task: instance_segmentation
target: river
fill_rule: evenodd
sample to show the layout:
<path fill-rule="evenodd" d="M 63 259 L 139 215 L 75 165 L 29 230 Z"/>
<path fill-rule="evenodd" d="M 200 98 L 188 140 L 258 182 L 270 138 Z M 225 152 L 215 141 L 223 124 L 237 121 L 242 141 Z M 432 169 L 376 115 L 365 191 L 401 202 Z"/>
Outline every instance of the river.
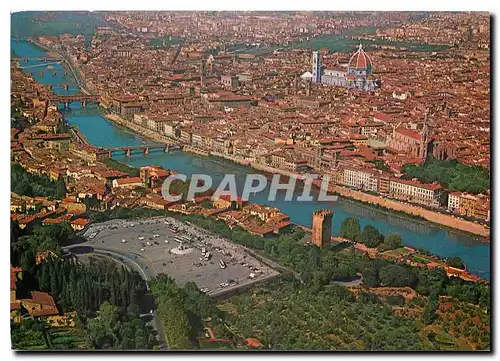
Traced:
<path fill-rule="evenodd" d="M 312 222 L 312 212 L 318 209 L 329 208 L 334 211 L 332 230 L 334 235 L 338 235 L 343 221 L 349 217 L 358 217 L 362 227 L 369 224 L 374 226 L 386 235 L 392 232 L 400 233 L 406 244 L 413 247 L 422 248 L 442 257 L 459 256 L 467 266 L 468 270 L 488 280 L 490 279 L 490 245 L 478 237 L 445 228 L 423 221 L 376 209 L 357 202 L 341 198 L 337 201 L 328 203 L 288 201 L 284 201 L 284 194 L 279 194 L 274 202 L 267 201 L 267 193 L 261 193 L 250 200 L 275 207 L 288 214 L 293 222 L 310 227 Z M 167 154 L 160 152 L 151 152 L 148 156 L 134 155 L 130 158 L 118 156 L 114 159 L 136 167 L 154 164 L 189 175 L 197 173 L 210 174 L 216 183 L 226 174 L 235 174 L 240 190 L 246 174 L 252 172 L 250 168 L 238 165 L 229 161 L 215 158 L 201 157 L 187 152 L 172 152 Z M 103 117 L 99 109 L 90 107 L 81 109 L 79 104 L 73 103 L 70 110 L 63 110 L 64 117 L 72 126 L 76 126 L 92 145 L 103 147 L 148 144 L 152 142 L 112 123 Z M 63 66 L 56 63 L 49 71 L 46 65 L 36 60 L 21 63 L 22 67 L 40 64 L 40 67 L 27 68 L 26 71 L 31 72 L 36 81 L 45 84 L 75 84 L 63 74 Z M 11 40 L 11 46 L 16 55 L 22 57 L 39 57 L 45 54 L 43 50 L 27 42 Z M 73 94 L 79 91 L 76 86 L 71 86 L 67 91 L 60 87 L 55 87 L 54 92 L 61 94 Z"/>

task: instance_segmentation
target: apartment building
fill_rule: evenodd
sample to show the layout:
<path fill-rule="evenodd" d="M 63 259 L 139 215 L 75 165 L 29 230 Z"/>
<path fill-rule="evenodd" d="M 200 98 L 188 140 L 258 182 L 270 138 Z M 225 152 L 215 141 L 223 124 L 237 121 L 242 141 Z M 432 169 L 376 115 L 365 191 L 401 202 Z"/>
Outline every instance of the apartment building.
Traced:
<path fill-rule="evenodd" d="M 459 192 L 453 192 L 448 195 L 448 210 L 451 212 L 455 212 L 459 210 L 460 205 L 460 201 L 461 193 Z"/>
<path fill-rule="evenodd" d="M 180 132 L 180 139 L 183 143 L 187 144 L 191 144 L 192 140 L 192 134 L 190 130 L 186 129 L 181 129 Z"/>
<path fill-rule="evenodd" d="M 352 167 L 345 167 L 343 172 L 344 184 L 348 186 L 353 187 L 364 191 L 379 192 L 379 182 L 378 175 L 375 171 L 371 170 L 360 169 Z"/>
<path fill-rule="evenodd" d="M 445 194 L 441 185 L 437 183 L 427 184 L 423 184 L 415 180 L 391 179 L 389 185 L 389 194 L 393 197 L 413 203 L 416 203 L 436 208 L 438 208 L 443 202 Z"/>
<path fill-rule="evenodd" d="M 477 196 L 465 193 L 457 192 L 453 192 L 448 195 L 448 211 L 464 216 L 471 217 L 483 220 L 490 221 L 490 200 L 488 196 L 482 195 L 477 195 Z"/>
<path fill-rule="evenodd" d="M 196 147 L 201 148 L 203 144 L 203 135 L 202 135 L 199 133 L 194 133 L 193 131 L 192 136 L 191 144 Z"/>
<path fill-rule="evenodd" d="M 272 167 L 278 168 L 286 170 L 293 172 L 300 172 L 307 171 L 309 167 L 307 160 L 303 159 L 293 159 L 289 154 L 282 152 L 276 152 L 271 154 L 270 161 Z"/>

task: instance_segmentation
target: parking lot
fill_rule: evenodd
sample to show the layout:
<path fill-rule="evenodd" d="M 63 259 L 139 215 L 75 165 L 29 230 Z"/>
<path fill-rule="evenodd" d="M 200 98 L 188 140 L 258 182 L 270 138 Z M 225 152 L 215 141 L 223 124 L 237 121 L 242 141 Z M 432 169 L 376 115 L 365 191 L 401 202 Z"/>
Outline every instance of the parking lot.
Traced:
<path fill-rule="evenodd" d="M 267 266 L 246 253 L 243 247 L 209 233 L 192 225 L 186 224 L 169 217 L 143 220 L 114 220 L 92 225 L 84 232 L 83 237 L 88 240 L 82 244 L 104 249 L 115 250 L 129 254 L 155 274 L 164 273 L 175 279 L 177 283 L 182 284 L 191 281 L 195 282 L 201 290 L 210 294 L 246 285 L 278 274 L 278 272 Z"/>

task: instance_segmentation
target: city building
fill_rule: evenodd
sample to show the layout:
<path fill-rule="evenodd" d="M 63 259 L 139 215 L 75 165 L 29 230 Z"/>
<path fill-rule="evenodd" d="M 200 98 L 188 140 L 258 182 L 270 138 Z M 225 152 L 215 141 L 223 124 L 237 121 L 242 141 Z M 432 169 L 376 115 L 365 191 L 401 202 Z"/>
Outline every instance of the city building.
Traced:
<path fill-rule="evenodd" d="M 361 190 L 365 191 L 378 192 L 378 185 L 379 181 L 377 172 L 372 170 L 363 169 L 359 169 L 352 167 L 344 167 L 344 184 L 351 187 Z"/>
<path fill-rule="evenodd" d="M 239 80 L 237 76 L 226 75 L 222 75 L 224 76 L 221 76 L 221 83 L 224 87 L 234 89 L 232 88 L 237 88 L 239 85 Z"/>
<path fill-rule="evenodd" d="M 127 178 L 116 179 L 112 181 L 113 188 L 130 188 L 143 187 L 144 185 L 141 178 L 139 177 L 125 177 Z"/>
<path fill-rule="evenodd" d="M 445 195 L 444 191 L 441 185 L 437 183 L 427 184 L 420 183 L 419 181 L 415 180 L 391 179 L 389 185 L 389 195 L 395 198 L 435 208 L 439 207 L 443 204 Z"/>
<path fill-rule="evenodd" d="M 394 150 L 403 152 L 408 154 L 409 156 L 417 158 L 425 159 L 427 158 L 430 140 L 429 137 L 429 131 L 426 123 L 425 122 L 420 132 L 409 128 L 401 127 L 394 127 L 391 135 L 388 141 L 388 147 Z"/>
<path fill-rule="evenodd" d="M 486 221 L 490 221 L 490 201 L 488 197 L 484 195 L 474 195 L 465 193 L 457 192 L 453 192 L 448 195 L 448 205 L 447 209 L 451 212 L 463 216 L 475 218 L 480 219 Z"/>

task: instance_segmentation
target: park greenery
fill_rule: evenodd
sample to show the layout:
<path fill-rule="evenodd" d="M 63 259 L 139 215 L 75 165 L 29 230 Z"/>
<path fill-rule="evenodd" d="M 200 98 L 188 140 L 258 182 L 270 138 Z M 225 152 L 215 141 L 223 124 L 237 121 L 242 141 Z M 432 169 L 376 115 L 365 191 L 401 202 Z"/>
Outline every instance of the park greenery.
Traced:
<path fill-rule="evenodd" d="M 11 324 L 11 339 L 13 348 L 23 350 L 49 350 L 50 344 L 46 332 L 44 323 L 37 319 L 28 319 L 17 327 Z"/>
<path fill-rule="evenodd" d="M 422 165 L 408 164 L 404 165 L 402 170 L 404 179 L 411 179 L 416 178 L 423 183 L 427 183 L 438 182 L 450 191 L 455 191 L 466 192 L 474 194 L 485 193 L 490 189 L 490 174 L 488 170 L 480 166 L 472 166 L 461 163 L 457 160 L 438 160 L 431 157 L 425 161 Z"/>
<path fill-rule="evenodd" d="M 54 182 L 46 175 L 29 174 L 19 163 L 13 163 L 11 166 L 11 191 L 19 195 L 23 195 L 33 197 L 40 196 L 52 198 L 61 200 L 65 198 L 66 194 L 66 186 L 64 180 L 60 175 L 56 182 Z"/>
<path fill-rule="evenodd" d="M 306 285 L 300 285 L 293 281 L 279 281 L 273 284 L 259 287 L 248 294 L 238 295 L 221 304 L 220 308 L 232 310 L 228 322 L 237 333 L 259 338 L 266 348 L 276 350 L 344 350 L 348 351 L 363 350 L 425 350 L 419 336 L 419 329 L 414 320 L 393 315 L 390 306 L 384 305 L 378 297 L 364 293 L 357 297 L 346 288 L 339 285 L 328 285 L 316 292 L 311 292 Z"/>
<path fill-rule="evenodd" d="M 98 259 L 88 264 L 78 263 L 71 259 L 62 258 L 61 246 L 75 239 L 75 233 L 68 223 L 35 227 L 33 232 L 26 234 L 19 228 L 16 222 L 11 222 L 11 265 L 21 266 L 23 270 L 22 282 L 18 286 L 18 298 L 30 298 L 30 291 L 36 290 L 47 292 L 53 296 L 60 312 L 77 312 L 78 317 L 77 328 L 70 330 L 57 332 L 35 319 L 27 318 L 19 325 L 11 325 L 14 349 L 65 349 L 82 348 L 105 349 L 150 349 L 156 344 L 151 331 L 138 315 L 153 307 L 144 281 L 139 274 L 109 261 Z M 46 252 L 46 260 L 37 265 L 35 261 L 37 252 Z"/>
<path fill-rule="evenodd" d="M 244 319 L 239 326 L 247 330 L 244 336 L 253 337 L 249 330 L 270 330 L 269 334 L 277 335 L 276 328 L 288 317 L 278 310 L 285 310 L 293 306 L 289 304 L 283 304 L 286 287 L 292 287 L 294 294 L 317 295 L 333 287 L 335 282 L 347 282 L 358 278 L 360 273 L 363 277 L 363 284 L 368 287 L 382 287 L 411 288 L 415 290 L 425 306 L 427 297 L 451 297 L 467 304 L 477 305 L 485 314 L 489 314 L 490 302 L 490 288 L 487 284 L 464 281 L 458 278 L 449 278 L 442 269 L 425 269 L 402 264 L 396 264 L 386 259 L 373 259 L 355 252 L 352 247 L 342 249 L 335 246 L 322 249 L 302 243 L 303 231 L 293 230 L 289 233 L 278 237 L 264 238 L 253 236 L 235 226 L 231 231 L 225 223 L 202 217 L 190 215 L 184 219 L 228 238 L 235 242 L 256 250 L 290 268 L 292 273 L 284 272 L 280 287 L 275 287 L 278 294 L 266 297 L 266 301 L 260 301 L 257 307 L 249 307 L 251 313 L 246 317 L 248 313 L 236 311 Z M 427 341 L 424 345 L 410 339 L 396 341 L 400 344 L 386 344 L 379 340 L 373 344 L 362 344 L 370 339 L 358 337 L 358 349 L 418 349 L 422 347 L 433 350 L 435 344 Z M 312 330 L 316 330 L 317 326 L 307 326 L 302 323 L 295 323 L 294 328 L 299 331 L 291 338 L 298 341 L 292 348 L 296 349 L 305 348 L 305 340 L 299 343 L 298 335 L 303 334 L 311 335 Z M 409 330 L 436 319 L 432 315 L 437 306 L 431 303 L 425 316 L 416 320 Z M 378 245 L 389 248 L 402 246 L 402 241 L 399 235 L 391 234 Z M 266 320 L 276 327 L 255 324 L 254 320 L 259 319 L 257 313 L 264 309 L 261 314 L 267 316 Z M 372 226 L 364 233 L 368 240 L 378 240 L 379 234 Z M 371 303 L 376 299 L 368 294 L 360 297 L 360 303 Z M 327 344 L 335 349 L 353 349 L 353 345 L 347 347 L 348 341 L 334 346 Z M 267 304 L 271 299 L 276 304 L 276 312 L 266 310 Z M 379 311 L 383 314 L 389 312 L 382 302 L 377 302 Z M 268 340 L 268 347 L 280 348 L 281 343 Z M 379 334 L 392 334 L 393 328 L 386 324 L 387 328 Z M 308 305 L 309 300 L 293 302 L 295 308 L 299 305 Z M 343 309 L 325 313 L 329 315 L 328 320 L 333 314 L 344 313 Z M 249 294 L 237 296 L 255 302 Z M 310 314 L 312 307 L 304 306 L 306 314 Z M 339 304 L 334 301 L 330 303 L 320 300 L 318 304 Z M 282 328 L 283 334 L 292 327 L 288 325 Z M 363 232 L 355 229 L 361 240 Z M 305 319 L 306 315 L 297 315 L 297 319 Z M 377 317 L 376 311 L 370 309 L 370 313 Z M 347 223 L 356 225 L 356 221 L 351 220 Z M 478 337 L 486 337 L 481 331 Z M 398 319 L 395 323 L 407 322 Z M 333 299 L 328 293 L 327 300 Z"/>
<path fill-rule="evenodd" d="M 194 282 L 188 282 L 182 287 L 176 284 L 173 279 L 163 274 L 161 274 L 151 281 L 151 291 L 156 301 L 158 314 L 163 323 L 169 348 L 174 349 L 190 349 L 201 348 L 198 339 L 203 333 L 206 323 L 213 329 L 215 334 L 220 338 L 228 337 L 230 334 L 224 325 L 225 314 L 216 307 L 216 301 L 203 293 L 198 288 Z"/>
<path fill-rule="evenodd" d="M 467 282 L 457 278 L 449 278 L 442 269 L 419 268 L 382 259 L 372 259 L 355 251 L 350 243 L 331 244 L 322 249 L 304 242 L 304 231 L 295 226 L 282 234 L 266 238 L 254 235 L 237 226 L 230 228 L 225 222 L 196 215 L 175 215 L 176 218 L 201 227 L 246 247 L 258 257 L 269 258 L 281 264 L 279 278 L 221 302 L 204 295 L 192 281 L 180 287 L 166 275 L 161 274 L 151 281 L 149 293 L 138 274 L 108 262 L 96 262 L 86 265 L 50 258 L 38 266 L 23 260 L 33 277 L 31 289 L 39 289 L 51 293 L 62 311 L 77 311 L 87 347 L 98 349 L 141 349 L 154 347 L 151 330 L 137 316 L 145 297 L 153 296 L 157 314 L 162 322 L 169 349 L 193 349 L 213 347 L 214 343 L 204 341 L 205 327 L 211 327 L 217 338 L 230 340 L 216 347 L 230 349 L 242 347 L 245 338 L 256 337 L 269 349 L 398 350 L 433 350 L 462 348 L 465 341 L 469 347 L 482 349 L 489 346 L 489 329 L 490 289 L 488 284 Z M 18 253 L 22 243 L 27 245 L 13 265 L 17 265 L 25 250 L 31 253 L 32 260 L 39 249 L 51 249 L 57 254 L 59 246 L 75 236 L 64 225 L 35 228 L 33 234 L 23 235 L 13 221 L 11 231 Z M 356 218 L 344 221 L 341 232 L 344 237 L 384 249 L 394 249 L 402 246 L 401 236 L 394 234 L 384 237 L 372 225 L 361 228 Z M 165 211 L 116 208 L 101 214 L 101 220 L 173 215 Z M 43 339 L 44 331 L 34 326 L 28 330 L 25 323 L 14 328 L 18 341 L 25 332 L 42 337 L 33 347 L 49 348 Z M 443 311 L 444 298 L 456 310 L 480 319 L 472 324 Z M 361 280 L 361 288 L 348 289 L 343 283 Z M 410 300 L 397 292 L 412 289 L 416 296 Z M 377 293 L 386 289 L 397 293 L 384 296 Z M 446 333 L 446 329 L 455 329 L 453 338 Z M 60 347 L 72 348 L 76 346 L 68 344 Z"/>
<path fill-rule="evenodd" d="M 56 255 L 61 255 L 61 246 L 73 239 L 75 234 L 69 223 L 65 222 L 58 224 L 53 224 L 41 227 L 35 227 L 31 234 L 25 234 L 21 230 L 16 222 L 11 221 L 11 264 L 18 264 L 27 272 L 33 274 L 36 266 L 35 261 L 36 254 L 39 252 L 51 251 Z"/>
<path fill-rule="evenodd" d="M 151 349 L 156 343 L 150 329 L 139 316 L 142 312 L 140 304 L 144 304 L 147 293 L 146 284 L 138 274 L 111 262 L 100 261 L 84 264 L 49 256 L 47 260 L 36 266 L 33 275 L 23 269 L 23 278 L 22 287 L 18 292 L 27 297 L 30 290 L 38 290 L 47 292 L 53 296 L 60 312 L 77 312 L 78 317 L 77 328 L 68 334 L 55 336 L 47 326 L 28 318 L 19 325 L 12 327 L 13 335 L 23 335 L 19 340 L 13 336 L 14 347 L 32 349 L 31 345 L 36 339 L 45 341 L 38 346 L 42 349 L 72 349 L 83 343 L 83 348 L 100 349 L 126 349 L 130 350 Z M 27 337 L 31 343 L 26 344 L 22 337 Z M 49 333 L 53 339 L 47 339 Z"/>
<path fill-rule="evenodd" d="M 100 306 L 96 317 L 88 319 L 86 326 L 86 334 L 87 340 L 92 347 L 96 349 L 113 350 L 150 350 L 155 342 L 149 329 L 145 324 L 145 321 L 140 318 L 140 311 L 138 305 L 133 303 L 126 308 L 117 306 L 105 300 Z"/>
<path fill-rule="evenodd" d="M 105 212 L 91 211 L 87 212 L 90 219 L 93 223 L 97 223 L 104 222 L 114 219 L 127 219 L 146 218 L 158 216 L 164 216 L 168 214 L 168 212 L 160 210 L 149 209 L 145 208 L 130 208 L 116 207 L 113 209 Z"/>
<path fill-rule="evenodd" d="M 345 248 L 339 253 L 337 246 L 328 246 L 323 249 L 301 242 L 305 232 L 299 228 L 292 229 L 289 233 L 274 237 L 264 238 L 252 235 L 238 227 L 229 228 L 224 222 L 195 215 L 189 215 L 181 218 L 217 234 L 230 239 L 234 242 L 255 250 L 290 268 L 301 281 L 308 284 L 312 291 L 318 290 L 334 281 L 349 281 L 359 278 L 358 274 L 370 268 L 373 275 L 373 287 L 383 286 L 392 287 L 411 287 L 421 294 L 428 295 L 434 291 L 441 295 L 448 295 L 463 301 L 484 307 L 488 310 L 490 306 L 490 290 L 487 284 L 464 281 L 459 278 L 448 278 L 443 269 L 436 269 L 432 270 L 395 263 L 384 259 L 372 259 L 367 256 L 356 253 L 351 247 Z M 403 245 L 400 236 L 396 234 L 387 237 L 393 245 Z M 369 240 L 378 238 L 372 236 L 379 232 L 373 229 L 368 232 L 371 236 Z M 347 222 L 355 225 L 360 223 L 355 219 Z M 385 240 L 380 245 L 387 244 Z"/>
<path fill-rule="evenodd" d="M 11 337 L 13 349 L 20 350 L 72 350 L 87 349 L 87 344 L 84 333 L 78 328 L 64 327 L 52 328 L 40 319 L 34 318 L 25 318 L 22 324 L 18 325 L 11 324 Z"/>
<path fill-rule="evenodd" d="M 47 292 L 54 296 L 63 310 L 68 311 L 76 310 L 80 316 L 93 315 L 106 300 L 113 305 L 123 308 L 138 304 L 141 298 L 146 292 L 146 286 L 139 274 L 118 266 L 111 262 L 94 262 L 87 265 L 76 263 L 70 260 L 60 260 L 50 256 L 46 261 L 41 263 L 37 269 L 35 274 L 40 290 Z"/>
<path fill-rule="evenodd" d="M 366 225 L 361 232 L 360 222 L 355 216 L 345 219 L 341 227 L 340 236 L 347 239 L 364 244 L 369 248 L 379 248 L 379 250 L 384 251 L 396 249 L 404 246 L 403 241 L 400 235 L 396 233 L 393 233 L 386 237 L 374 227 L 370 225 Z"/>

